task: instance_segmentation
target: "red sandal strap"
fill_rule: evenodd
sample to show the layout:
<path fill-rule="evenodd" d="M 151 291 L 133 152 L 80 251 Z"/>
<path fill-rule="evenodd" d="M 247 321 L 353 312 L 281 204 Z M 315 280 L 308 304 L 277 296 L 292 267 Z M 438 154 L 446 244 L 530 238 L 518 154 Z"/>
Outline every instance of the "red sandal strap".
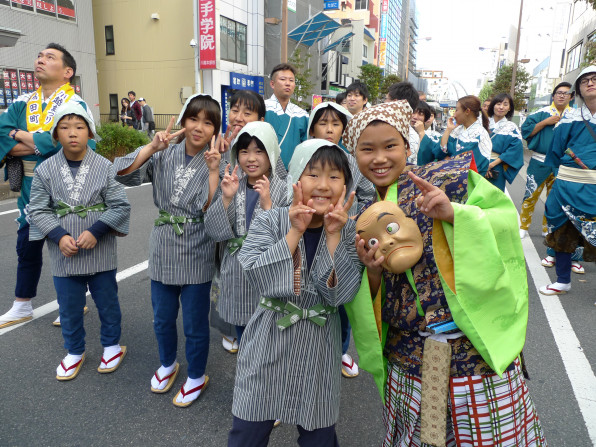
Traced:
<path fill-rule="evenodd" d="M 123 351 L 120 351 L 120 352 L 107 361 L 106 362 L 102 356 L 101 363 L 108 365 L 106 364 L 108 364 L 113 361 L 119 357 L 120 357 L 123 355 Z"/>
<path fill-rule="evenodd" d="M 351 369 L 352 368 L 354 364 L 354 360 L 352 358 L 351 364 L 346 363 L 348 362 L 343 362 L 342 360 L 342 364 L 347 367 Z"/>
<path fill-rule="evenodd" d="M 205 385 L 206 382 L 204 382 L 204 383 L 197 387 L 187 392 L 184 391 L 184 384 L 181 388 L 181 391 L 180 391 L 183 397 L 187 397 L 186 396 L 194 393 L 201 390 Z"/>
<path fill-rule="evenodd" d="M 167 376 L 164 376 L 166 377 L 160 379 L 158 375 L 157 374 L 157 370 L 154 374 L 155 377 L 160 384 L 164 381 L 169 379 L 175 374 L 176 370 L 174 368 L 174 371 Z"/>
<path fill-rule="evenodd" d="M 72 365 L 68 368 L 66 368 L 62 360 L 60 366 L 62 367 L 65 372 L 67 372 L 72 369 L 77 367 L 82 361 L 82 359 L 76 363 Z"/>

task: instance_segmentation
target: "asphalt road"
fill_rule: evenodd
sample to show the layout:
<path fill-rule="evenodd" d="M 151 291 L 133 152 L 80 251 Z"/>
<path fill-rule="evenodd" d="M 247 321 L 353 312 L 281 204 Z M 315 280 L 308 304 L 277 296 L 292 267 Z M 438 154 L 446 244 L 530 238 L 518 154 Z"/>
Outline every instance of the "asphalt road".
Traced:
<path fill-rule="evenodd" d="M 144 263 L 147 259 L 149 233 L 156 214 L 149 185 L 126 190 L 133 207 L 130 236 L 119 240 L 119 293 L 123 316 L 123 333 L 121 344 L 128 346 L 129 351 L 121 368 L 113 374 L 101 375 L 96 372 L 102 352 L 99 340 L 99 321 L 92 299 L 87 300 L 92 311 L 84 318 L 87 337 L 86 362 L 79 376 L 71 382 L 58 382 L 55 378 L 55 368 L 65 354 L 60 330 L 50 325 L 57 315 L 56 299 L 47 256 L 35 303 L 36 315 L 35 320 L 10 330 L 0 330 L 0 446 L 103 446 L 107 445 L 156 446 L 192 445 L 205 446 L 225 446 L 232 419 L 231 410 L 236 357 L 222 350 L 220 333 L 212 329 L 210 353 L 207 371 L 211 381 L 199 401 L 186 409 L 175 408 L 171 402 L 175 391 L 160 396 L 150 392 L 150 379 L 159 363 L 153 330 L 148 278 Z M 555 280 L 555 269 L 544 269 L 539 262 L 546 253 L 540 232 L 540 218 L 544 204 L 539 202 L 529 237 L 523 241 L 527 257 L 530 304 L 530 319 L 524 352 L 531 378 L 528 383 L 550 446 L 588 446 L 596 444 L 596 370 L 595 291 L 596 266 L 585 263 L 586 274 L 572 276 L 572 292 L 561 297 L 539 297 L 534 281 Z M 357 379 L 342 379 L 342 401 L 337 431 L 341 446 L 379 446 L 383 436 L 382 406 L 371 376 L 363 372 Z M 8 309 L 13 298 L 16 264 L 14 246 L 16 239 L 15 200 L 0 202 L 0 281 L 0 314 Z M 295 427 L 283 425 L 273 431 L 270 446 L 296 446 L 297 432 Z M 523 195 L 524 179 L 520 176 L 508 189 L 518 209 Z M 183 356 L 183 333 L 180 325 L 179 347 L 181 371 L 174 388 L 180 388 L 185 378 L 186 362 Z"/>

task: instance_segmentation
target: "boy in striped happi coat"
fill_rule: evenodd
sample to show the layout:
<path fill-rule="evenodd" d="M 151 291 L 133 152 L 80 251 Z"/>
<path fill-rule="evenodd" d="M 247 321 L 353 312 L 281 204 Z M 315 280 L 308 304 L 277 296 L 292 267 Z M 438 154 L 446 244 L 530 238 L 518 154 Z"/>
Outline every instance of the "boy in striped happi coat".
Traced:
<path fill-rule="evenodd" d="M 206 214 L 205 225 L 207 233 L 214 241 L 223 243 L 225 247 L 221 267 L 220 294 L 217 307 L 219 315 L 227 322 L 235 326 L 239 342 L 245 327 L 258 305 L 259 293 L 247 282 L 237 256 L 252 222 L 262 211 L 286 205 L 288 200 L 286 177 L 280 178 L 274 168 L 280 156 L 280 151 L 275 132 L 269 123 L 255 121 L 245 125 L 239 134 L 231 150 L 231 161 L 234 166 L 233 170 L 229 163 L 226 168 L 225 175 L 221 182 L 219 194 Z M 238 174 L 238 166 L 242 170 Z"/>
<path fill-rule="evenodd" d="M 78 102 L 70 101 L 57 110 L 51 133 L 54 144 L 58 140 L 63 147 L 59 152 L 38 166 L 33 181 L 29 206 L 30 240 L 49 239 L 48 246 L 59 307 L 62 332 L 68 354 L 58 366 L 56 379 L 63 381 L 74 379 L 78 374 L 85 359 L 85 333 L 83 325 L 87 286 L 96 304 L 101 322 L 101 342 L 105 350 L 97 371 L 104 373 L 115 371 L 120 365 L 126 353 L 126 347 L 119 344 L 121 333 L 121 314 L 117 293 L 116 270 L 117 266 L 116 235 L 126 235 L 129 229 L 130 207 L 123 186 L 114 180 L 115 172 L 111 163 L 88 147 L 88 139 L 93 138 L 95 130 L 92 118 Z"/>
<path fill-rule="evenodd" d="M 129 186 L 136 186 L 147 180 L 153 182 L 153 200 L 160 212 L 150 237 L 149 256 L 149 275 L 151 279 L 151 296 L 154 314 L 154 328 L 158 344 L 161 365 L 151 379 L 151 390 L 156 393 L 166 393 L 173 386 L 180 367 L 176 361 L 177 345 L 176 321 L 180 304 L 186 340 L 186 356 L 188 363 L 188 378 L 172 401 L 177 407 L 188 407 L 198 398 L 209 379 L 205 374 L 209 345 L 209 293 L 214 272 L 215 243 L 207 236 L 204 223 L 204 215 L 210 204 L 219 182 L 221 154 L 218 148 L 223 149 L 223 138 L 214 139 L 221 126 L 221 110 L 218 102 L 207 95 L 196 94 L 188 98 L 177 120 L 183 128 L 177 132 L 169 133 L 175 122 L 173 117 L 165 132 L 158 132 L 151 143 L 138 149 L 133 153 L 115 160 L 117 180 Z M 177 144 L 170 144 L 171 139 L 183 135 Z"/>
<path fill-rule="evenodd" d="M 350 187 L 351 175 L 347 157 L 339 147 L 324 140 L 312 139 L 297 146 L 290 164 L 289 175 L 293 185 L 293 201 L 291 207 L 277 208 L 260 214 L 252 225 L 238 257 L 246 275 L 262 298 L 244 333 L 238 360 L 233 406 L 234 419 L 228 446 L 266 445 L 276 418 L 298 426 L 300 445 L 337 446 L 335 426 L 339 415 L 341 370 L 341 345 L 340 322 L 336 307 L 351 300 L 359 285 L 360 265 L 354 248 L 355 222 L 347 217 L 355 196 L 352 192 L 344 205 L 345 190 Z"/>
<path fill-rule="evenodd" d="M 406 165 L 407 141 L 411 108 L 404 100 L 372 107 L 360 113 L 348 125 L 342 139 L 355 156 L 361 171 L 377 188 L 377 199 L 394 202 L 417 224 L 423 239 L 423 253 L 406 274 L 394 274 L 383 268 L 384 261 L 391 265 L 409 247 L 407 235 L 392 223 L 387 224 L 384 237 L 360 231 L 356 237 L 358 254 L 366 268 L 359 291 L 354 300 L 346 305 L 363 369 L 372 373 L 385 405 L 384 420 L 387 431 L 383 446 L 473 446 L 486 445 L 503 447 L 544 446 L 546 441 L 518 360 L 525 341 L 528 316 L 528 293 L 525 262 L 521 242 L 517 234 L 517 210 L 505 194 L 471 169 L 472 152 L 458 154 L 449 160 L 429 163 L 422 167 Z"/>

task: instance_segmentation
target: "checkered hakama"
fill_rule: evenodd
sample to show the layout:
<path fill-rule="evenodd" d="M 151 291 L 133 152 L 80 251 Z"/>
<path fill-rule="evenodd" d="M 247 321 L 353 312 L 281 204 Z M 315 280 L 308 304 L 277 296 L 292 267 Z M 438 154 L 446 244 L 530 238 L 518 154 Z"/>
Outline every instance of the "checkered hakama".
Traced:
<path fill-rule="evenodd" d="M 511 447 L 534 446 L 546 446 L 546 440 L 517 359 L 514 370 L 504 372 L 502 380 L 498 375 L 451 377 L 448 404 L 446 447 L 465 446 L 484 447 L 488 446 Z M 386 429 L 386 436 L 383 442 L 383 447 L 424 447 L 429 445 L 420 442 L 420 412 L 421 378 L 405 374 L 396 364 L 388 363 L 388 377 L 385 389 L 385 400 L 384 421 Z"/>

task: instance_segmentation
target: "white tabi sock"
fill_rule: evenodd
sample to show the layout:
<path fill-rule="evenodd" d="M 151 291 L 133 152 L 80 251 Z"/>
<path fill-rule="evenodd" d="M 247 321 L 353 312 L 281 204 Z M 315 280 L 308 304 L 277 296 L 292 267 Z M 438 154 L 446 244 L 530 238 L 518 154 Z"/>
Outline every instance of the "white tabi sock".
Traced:
<path fill-rule="evenodd" d="M 80 361 L 83 355 L 76 355 L 68 354 L 62 361 L 62 363 L 57 367 L 56 372 L 58 376 L 65 377 L 72 375 L 75 372 L 76 368 L 68 369 L 73 365 Z"/>
<path fill-rule="evenodd" d="M 166 377 L 171 374 L 174 370 L 176 365 L 176 360 L 170 366 L 166 367 L 162 365 L 157 371 L 157 375 L 162 379 Z M 151 387 L 159 390 L 164 389 L 168 384 L 170 379 L 164 380 L 160 383 L 157 379 L 154 374 L 151 380 Z"/>
<path fill-rule="evenodd" d="M 203 376 L 197 379 L 192 379 L 188 377 L 183 387 L 183 388 L 186 393 L 197 387 L 201 386 L 205 381 L 205 374 Z M 201 389 L 197 391 L 187 395 L 183 397 L 182 393 L 178 394 L 176 401 L 180 403 L 185 403 L 190 402 L 198 398 L 202 390 Z"/>
<path fill-rule="evenodd" d="M 1 316 L 0 317 L 0 323 L 5 322 L 17 320 L 22 318 L 31 317 L 33 314 L 33 309 L 30 301 L 17 301 L 15 300 L 10 310 Z"/>
<path fill-rule="evenodd" d="M 110 346 L 106 347 L 105 346 L 102 359 L 107 361 L 115 356 L 120 352 L 121 352 L 121 348 L 119 344 Z M 107 369 L 111 368 L 115 366 L 122 360 L 122 356 L 120 356 L 111 361 L 106 364 L 102 362 L 100 364 L 100 369 Z"/>

